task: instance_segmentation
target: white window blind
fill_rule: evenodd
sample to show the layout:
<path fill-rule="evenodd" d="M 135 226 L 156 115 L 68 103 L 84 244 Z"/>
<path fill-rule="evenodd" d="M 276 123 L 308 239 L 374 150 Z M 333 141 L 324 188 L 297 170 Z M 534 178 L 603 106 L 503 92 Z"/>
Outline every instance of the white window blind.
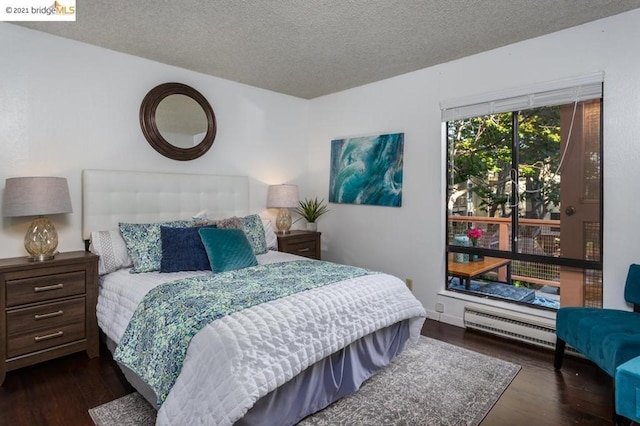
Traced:
<path fill-rule="evenodd" d="M 599 72 L 582 76 L 521 88 L 500 92 L 441 102 L 442 120 L 443 122 L 485 115 L 522 110 L 545 106 L 559 105 L 588 100 L 602 97 L 603 73 Z"/>

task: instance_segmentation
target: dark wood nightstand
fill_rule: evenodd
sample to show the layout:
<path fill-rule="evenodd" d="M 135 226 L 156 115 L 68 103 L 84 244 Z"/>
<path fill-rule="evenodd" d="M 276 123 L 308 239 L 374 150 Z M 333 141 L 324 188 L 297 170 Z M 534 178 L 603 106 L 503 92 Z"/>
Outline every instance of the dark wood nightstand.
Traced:
<path fill-rule="evenodd" d="M 321 259 L 321 242 L 320 240 L 321 232 L 294 230 L 284 235 L 277 233 L 278 245 L 278 251 L 285 252 L 319 260 Z"/>
<path fill-rule="evenodd" d="M 99 342 L 96 309 L 98 286 L 98 275 L 97 270 L 98 256 L 82 251 L 76 252 L 60 253 L 52 260 L 41 262 L 31 262 L 25 257 L 0 259 L 0 385 L 3 382 L 7 371 L 38 363 L 72 353 L 86 350 L 89 358 L 99 356 Z"/>

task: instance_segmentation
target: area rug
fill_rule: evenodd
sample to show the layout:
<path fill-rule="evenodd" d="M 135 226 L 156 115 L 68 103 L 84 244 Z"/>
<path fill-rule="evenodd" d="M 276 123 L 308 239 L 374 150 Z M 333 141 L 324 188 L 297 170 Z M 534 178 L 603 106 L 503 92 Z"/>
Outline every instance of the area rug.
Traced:
<path fill-rule="evenodd" d="M 411 344 L 385 369 L 364 383 L 358 392 L 339 401 L 300 422 L 299 426 L 404 425 L 478 425 L 490 410 L 520 370 L 520 366 L 433 339 L 421 336 L 417 344 Z M 137 392 L 88 411 L 97 426 L 152 426 L 155 421 L 155 411 Z"/>

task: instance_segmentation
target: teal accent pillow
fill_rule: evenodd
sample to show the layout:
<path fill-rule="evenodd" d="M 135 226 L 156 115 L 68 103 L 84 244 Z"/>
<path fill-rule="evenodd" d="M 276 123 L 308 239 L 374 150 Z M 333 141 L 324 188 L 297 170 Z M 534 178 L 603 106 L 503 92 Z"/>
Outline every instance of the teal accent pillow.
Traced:
<path fill-rule="evenodd" d="M 155 271 L 159 271 L 161 266 L 162 249 L 161 238 L 161 226 L 176 228 L 186 228 L 192 226 L 194 222 L 187 220 L 169 222 L 140 224 L 130 223 L 120 223 L 119 228 L 133 264 L 133 268 L 129 271 L 132 273 L 138 273 Z"/>
<path fill-rule="evenodd" d="M 212 271 L 217 273 L 245 268 L 258 265 L 253 249 L 244 231 L 240 229 L 201 228 L 198 232 L 207 253 Z"/>
<path fill-rule="evenodd" d="M 242 221 L 243 229 L 251 245 L 255 255 L 264 254 L 268 252 L 268 248 L 265 236 L 265 232 L 262 220 L 257 214 L 242 217 Z"/>

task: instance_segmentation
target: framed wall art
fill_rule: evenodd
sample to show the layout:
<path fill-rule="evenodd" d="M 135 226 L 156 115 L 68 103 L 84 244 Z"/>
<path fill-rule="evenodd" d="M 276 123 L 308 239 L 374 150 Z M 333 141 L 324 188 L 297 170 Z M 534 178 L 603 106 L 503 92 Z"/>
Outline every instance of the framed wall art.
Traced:
<path fill-rule="evenodd" d="M 404 133 L 399 133 L 331 140 L 331 155 L 329 201 L 335 203 L 373 205 L 399 207 L 402 205 L 403 166 L 403 151 Z"/>

